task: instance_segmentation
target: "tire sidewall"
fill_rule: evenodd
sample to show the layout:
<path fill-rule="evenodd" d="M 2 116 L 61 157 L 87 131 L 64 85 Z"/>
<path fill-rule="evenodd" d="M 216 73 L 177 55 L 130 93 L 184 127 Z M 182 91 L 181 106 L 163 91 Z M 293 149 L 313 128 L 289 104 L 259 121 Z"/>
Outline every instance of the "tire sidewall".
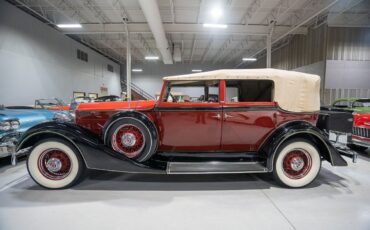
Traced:
<path fill-rule="evenodd" d="M 316 179 L 321 169 L 321 157 L 319 152 L 317 148 L 310 142 L 303 139 L 294 139 L 284 144 L 280 147 L 274 160 L 274 168 L 273 172 L 275 179 L 277 179 L 279 183 L 285 186 L 294 188 L 298 188 L 306 186 Z M 309 172 L 304 177 L 297 179 L 293 179 L 288 177 L 284 172 L 283 165 L 283 161 L 285 157 L 289 152 L 294 149 L 302 149 L 306 151 L 310 155 L 312 162 L 311 168 Z"/>
<path fill-rule="evenodd" d="M 27 159 L 27 169 L 31 177 L 36 183 L 45 188 L 52 189 L 61 189 L 69 187 L 76 183 L 81 176 L 84 166 L 82 159 L 75 147 L 62 139 L 46 139 L 39 142 L 35 144 L 31 150 L 29 155 Z M 40 171 L 38 165 L 40 155 L 46 150 L 52 148 L 56 148 L 62 150 L 69 158 L 71 162 L 71 170 L 68 175 L 64 178 L 60 180 L 52 180 L 45 177 Z"/>
<path fill-rule="evenodd" d="M 132 159 L 139 162 L 142 162 L 149 159 L 155 151 L 156 149 L 156 143 L 154 142 L 152 134 L 147 126 L 140 120 L 135 118 L 129 117 L 125 117 L 117 120 L 114 123 L 110 128 L 107 134 L 108 136 L 108 143 L 110 148 L 112 148 L 112 137 L 116 129 L 125 124 L 131 124 L 135 126 L 140 129 L 141 132 L 144 137 L 145 141 L 144 145 L 145 145 L 141 152 L 136 156 L 129 159 Z M 121 154 L 126 157 L 128 157 L 123 154 L 118 152 L 120 154 Z"/>

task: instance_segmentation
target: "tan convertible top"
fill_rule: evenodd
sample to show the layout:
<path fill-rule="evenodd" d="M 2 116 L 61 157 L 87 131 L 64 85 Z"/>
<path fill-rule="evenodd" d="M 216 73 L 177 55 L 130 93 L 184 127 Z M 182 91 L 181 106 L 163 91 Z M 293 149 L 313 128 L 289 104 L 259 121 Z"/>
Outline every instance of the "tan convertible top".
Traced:
<path fill-rule="evenodd" d="M 319 111 L 320 107 L 320 77 L 317 75 L 308 74 L 299 72 L 274 69 L 226 69 L 224 70 L 220 70 L 205 72 L 184 75 L 165 77 L 163 79 L 168 81 L 183 80 L 215 80 L 226 79 L 235 80 L 239 79 L 254 80 L 260 79 L 263 80 L 272 80 L 274 83 L 274 101 L 276 101 L 282 109 L 294 112 L 312 112 Z"/>

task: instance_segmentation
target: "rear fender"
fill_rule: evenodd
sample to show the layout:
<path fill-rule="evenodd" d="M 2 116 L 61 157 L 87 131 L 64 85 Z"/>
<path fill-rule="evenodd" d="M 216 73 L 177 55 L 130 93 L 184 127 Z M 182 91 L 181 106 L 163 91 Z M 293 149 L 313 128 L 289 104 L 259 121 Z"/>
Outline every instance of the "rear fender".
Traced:
<path fill-rule="evenodd" d="M 322 158 L 330 162 L 334 166 L 347 166 L 347 162 L 341 157 L 339 153 L 335 148 L 330 142 L 323 132 L 316 127 L 305 121 L 295 121 L 284 124 L 278 128 L 271 134 L 260 148 L 260 152 L 266 157 L 267 161 L 267 167 L 269 171 L 273 171 L 273 165 L 274 159 L 280 146 L 285 142 L 293 138 L 303 138 L 308 140 L 314 143 L 318 149 L 320 154 Z"/>

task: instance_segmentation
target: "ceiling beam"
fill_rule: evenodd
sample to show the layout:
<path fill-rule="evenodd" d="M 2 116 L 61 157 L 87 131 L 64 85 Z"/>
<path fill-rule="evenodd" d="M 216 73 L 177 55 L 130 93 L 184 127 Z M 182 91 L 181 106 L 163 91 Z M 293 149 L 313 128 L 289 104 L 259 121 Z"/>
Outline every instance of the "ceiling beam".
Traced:
<path fill-rule="evenodd" d="M 139 3 L 142 11 L 148 23 L 150 30 L 153 35 L 155 39 L 157 48 L 160 52 L 162 57 L 162 60 L 164 64 L 173 64 L 173 58 L 170 49 L 168 41 L 166 37 L 165 31 L 163 27 L 163 23 L 161 17 L 158 4 L 156 0 L 139 0 Z M 131 32 L 133 31 L 129 28 L 126 28 Z"/>
<path fill-rule="evenodd" d="M 266 36 L 269 31 L 269 25 L 251 25 L 247 26 L 241 25 L 229 25 L 227 29 L 223 30 L 217 30 L 210 28 L 204 28 L 202 24 L 170 24 L 163 24 L 164 29 L 166 33 L 170 33 L 177 34 L 175 33 L 192 34 L 208 34 L 212 33 L 219 34 L 228 34 L 251 35 L 257 35 Z M 83 34 L 106 33 L 125 33 L 124 23 L 119 23 L 91 24 L 87 23 L 82 25 L 82 29 L 64 29 L 63 32 L 65 34 Z M 131 23 L 127 25 L 130 33 L 152 33 L 147 23 Z M 299 27 L 290 33 L 297 34 L 307 34 L 307 28 L 303 27 Z M 288 26 L 283 26 L 279 25 L 275 27 L 275 32 L 287 32 L 285 31 L 291 27 Z"/>

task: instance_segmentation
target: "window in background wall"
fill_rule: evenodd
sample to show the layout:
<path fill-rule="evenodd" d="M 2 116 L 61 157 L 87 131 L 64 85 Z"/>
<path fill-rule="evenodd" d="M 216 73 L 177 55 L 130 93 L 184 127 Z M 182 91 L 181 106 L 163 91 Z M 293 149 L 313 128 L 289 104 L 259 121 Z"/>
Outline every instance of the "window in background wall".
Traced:
<path fill-rule="evenodd" d="M 113 73 L 114 71 L 114 69 L 112 65 L 108 64 L 107 67 L 107 69 L 108 71 Z"/>
<path fill-rule="evenodd" d="M 94 99 L 98 98 L 98 94 L 96 93 L 89 93 L 88 96 L 89 97 L 93 99 Z"/>
<path fill-rule="evenodd" d="M 87 53 L 82 51 L 78 49 L 77 50 L 77 57 L 78 59 L 83 61 L 88 62 L 88 55 Z"/>
<path fill-rule="evenodd" d="M 85 95 L 85 92 L 75 92 L 77 91 L 73 92 L 73 98 L 81 97 L 85 97 L 86 93 Z"/>

